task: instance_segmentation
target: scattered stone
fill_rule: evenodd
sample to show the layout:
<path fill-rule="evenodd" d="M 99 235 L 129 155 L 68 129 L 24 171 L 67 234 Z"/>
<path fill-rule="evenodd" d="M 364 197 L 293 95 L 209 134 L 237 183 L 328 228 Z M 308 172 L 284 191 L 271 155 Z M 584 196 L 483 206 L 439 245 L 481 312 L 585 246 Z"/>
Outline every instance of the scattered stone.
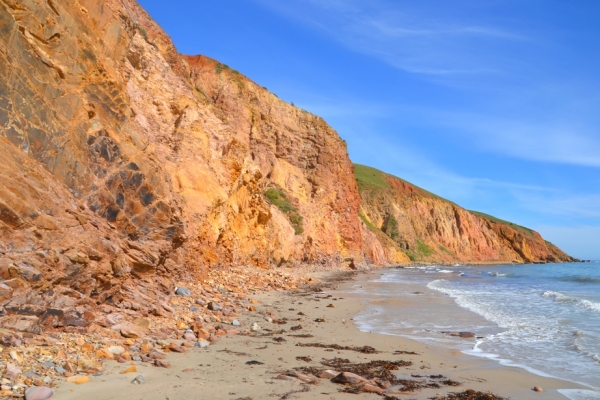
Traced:
<path fill-rule="evenodd" d="M 4 378 L 10 381 L 14 381 L 21 373 L 22 375 L 22 370 L 18 367 L 11 363 L 8 363 L 7 366 L 6 371 L 4 375 Z"/>
<path fill-rule="evenodd" d="M 283 380 L 288 380 L 290 381 L 295 380 L 291 377 L 286 375 L 279 375 L 274 379 Z"/>
<path fill-rule="evenodd" d="M 234 326 L 239 326 L 242 324 L 236 319 L 234 319 L 231 324 Z"/>
<path fill-rule="evenodd" d="M 114 355 L 119 355 L 119 356 L 125 353 L 125 349 L 121 346 L 112 346 L 108 348 L 108 351 Z"/>
<path fill-rule="evenodd" d="M 163 352 L 158 350 L 151 350 L 148 354 L 149 357 L 156 360 L 162 360 L 166 359 L 166 353 Z"/>
<path fill-rule="evenodd" d="M 535 386 L 533 389 L 533 391 L 538 392 L 543 392 L 543 389 L 539 386 Z"/>
<path fill-rule="evenodd" d="M 194 341 L 197 339 L 196 336 L 193 331 L 189 330 L 186 330 L 183 336 L 183 339 L 190 341 Z"/>
<path fill-rule="evenodd" d="M 251 329 L 253 331 L 257 331 L 261 330 L 261 328 L 256 322 L 252 324 Z"/>
<path fill-rule="evenodd" d="M 249 365 L 262 365 L 265 364 L 259 361 L 253 360 L 252 360 L 250 361 L 248 361 L 244 364 Z"/>
<path fill-rule="evenodd" d="M 203 339 L 200 339 L 195 343 L 195 347 L 205 348 L 209 346 L 210 344 L 209 342 Z"/>
<path fill-rule="evenodd" d="M 360 389 L 363 391 L 371 393 L 383 394 L 383 389 L 368 383 L 364 383 L 366 384 L 361 385 Z"/>
<path fill-rule="evenodd" d="M 89 376 L 81 375 L 80 376 L 76 376 L 68 377 L 66 381 L 66 382 L 78 384 L 82 384 L 90 382 L 90 380 Z"/>
<path fill-rule="evenodd" d="M 216 302 L 211 301 L 211 302 L 208 303 L 208 309 L 212 311 L 221 311 L 222 309 L 221 305 Z"/>
<path fill-rule="evenodd" d="M 170 347 L 170 350 L 177 353 L 185 353 L 186 351 L 184 347 L 180 346 L 172 346 L 174 347 Z"/>
<path fill-rule="evenodd" d="M 332 304 L 330 304 L 325 307 L 329 308 L 334 308 L 336 307 Z"/>
<path fill-rule="evenodd" d="M 56 366 L 55 369 L 55 370 L 57 373 L 62 375 L 63 374 L 66 372 L 67 372 L 66 369 L 60 366 Z"/>
<path fill-rule="evenodd" d="M 146 379 L 141 375 L 138 375 L 137 377 L 133 379 L 131 383 L 134 384 L 144 384 L 146 383 Z"/>
<path fill-rule="evenodd" d="M 182 296 L 186 297 L 191 296 L 191 292 L 188 288 L 182 287 L 178 287 L 175 292 L 176 295 Z"/>
<path fill-rule="evenodd" d="M 47 368 L 54 368 L 55 366 L 56 365 L 52 362 L 40 362 L 41 365 Z"/>
<path fill-rule="evenodd" d="M 198 308 L 194 306 L 192 306 L 188 309 L 193 312 L 198 312 Z"/>
<path fill-rule="evenodd" d="M 168 362 L 163 360 L 158 360 L 158 359 L 154 361 L 154 365 L 158 367 L 165 368 L 169 368 L 171 367 L 171 363 Z"/>
<path fill-rule="evenodd" d="M 25 400 L 46 400 L 51 398 L 54 396 L 54 392 L 51 388 L 44 386 L 31 386 L 25 393 Z"/>
<path fill-rule="evenodd" d="M 137 369 L 135 365 L 131 365 L 130 367 L 120 372 L 120 374 L 125 374 L 135 372 L 137 372 Z"/>
<path fill-rule="evenodd" d="M 322 318 L 318 318 L 313 321 L 319 323 L 326 322 L 326 320 Z"/>
<path fill-rule="evenodd" d="M 459 335 L 459 337 L 464 338 L 474 338 L 475 336 L 475 334 L 471 332 L 460 332 Z"/>

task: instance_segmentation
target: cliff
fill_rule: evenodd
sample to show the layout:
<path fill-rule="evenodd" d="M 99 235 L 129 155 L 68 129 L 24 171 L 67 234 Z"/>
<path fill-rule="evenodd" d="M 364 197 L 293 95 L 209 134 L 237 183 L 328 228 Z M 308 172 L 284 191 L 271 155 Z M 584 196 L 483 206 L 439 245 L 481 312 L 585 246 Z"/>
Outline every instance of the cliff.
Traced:
<path fill-rule="evenodd" d="M 535 262 L 569 262 L 575 260 L 544 239 L 536 232 L 524 227 L 481 213 L 466 210 L 451 202 L 398 178 L 366 166 L 355 165 L 355 173 L 361 198 L 360 216 L 363 221 L 363 229 L 371 232 L 372 239 L 364 242 L 369 258 L 381 264 L 394 264 L 402 260 L 407 261 L 452 262 L 501 262 L 512 263 Z"/>
<path fill-rule="evenodd" d="M 36 332 L 56 326 L 84 330 L 102 320 L 98 306 L 106 313 L 117 309 L 132 317 L 142 315 L 170 316 L 169 297 L 178 283 L 206 277 L 208 273 L 239 266 L 265 268 L 311 264 L 353 268 L 366 261 L 384 265 L 416 260 L 454 260 L 517 261 L 562 260 L 569 257 L 543 242 L 537 234 L 483 218 L 396 179 L 386 177 L 378 187 L 359 179 L 360 195 L 344 141 L 321 118 L 286 103 L 236 71 L 207 57 L 179 55 L 170 39 L 134 0 L 0 0 L 0 301 L 0 314 L 24 316 L 18 329 Z"/>
<path fill-rule="evenodd" d="M 169 314 L 168 297 L 178 282 L 205 276 L 210 269 L 241 265 L 264 267 L 310 263 L 348 265 L 362 260 L 358 194 L 344 142 L 322 119 L 286 103 L 238 73 L 206 58 L 179 56 L 169 38 L 134 0 L 79 1 L 55 0 L 1 0 L 0 5 L 0 239 L 0 293 L 5 311 L 30 316 L 26 329 L 39 330 L 41 326 L 88 326 L 94 323 L 94 305 L 103 304 L 138 314 Z"/>

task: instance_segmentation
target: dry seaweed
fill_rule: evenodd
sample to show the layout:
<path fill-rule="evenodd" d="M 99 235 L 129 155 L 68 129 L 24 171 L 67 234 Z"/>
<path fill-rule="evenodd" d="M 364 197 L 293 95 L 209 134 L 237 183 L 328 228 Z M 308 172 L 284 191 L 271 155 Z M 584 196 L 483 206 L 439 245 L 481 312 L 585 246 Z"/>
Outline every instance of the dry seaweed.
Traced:
<path fill-rule="evenodd" d="M 444 397 L 440 398 L 441 397 L 434 397 L 430 399 L 438 400 L 507 400 L 506 398 L 500 397 L 493 394 L 489 392 L 479 392 L 472 390 L 467 390 L 463 392 L 458 392 L 450 393 Z"/>
<path fill-rule="evenodd" d="M 289 329 L 293 331 L 294 331 L 302 329 L 302 326 L 300 325 L 296 325 L 298 326 L 293 326 Z"/>
<path fill-rule="evenodd" d="M 309 334 L 291 334 L 287 335 L 287 336 L 299 338 L 310 338 L 314 337 L 313 335 Z"/>
<path fill-rule="evenodd" d="M 409 351 L 397 350 L 393 352 L 393 355 L 419 355 L 419 354 L 413 351 Z"/>
<path fill-rule="evenodd" d="M 393 383 L 398 381 L 395 375 L 389 371 L 397 370 L 401 367 L 405 367 L 413 364 L 411 362 L 403 361 L 395 361 L 377 360 L 364 363 L 352 363 L 347 359 L 334 358 L 329 360 L 325 359 L 321 360 L 321 364 L 334 369 L 340 372 L 350 372 L 358 375 L 370 380 L 373 379 L 378 379 L 382 381 L 388 381 Z"/>
<path fill-rule="evenodd" d="M 307 356 L 300 356 L 296 357 L 296 360 L 308 362 L 312 362 L 312 361 L 311 357 Z"/>
<path fill-rule="evenodd" d="M 278 343 L 286 342 L 287 340 L 285 338 L 281 337 L 274 337 L 273 340 L 274 341 Z"/>
<path fill-rule="evenodd" d="M 249 357 L 250 355 L 250 354 L 242 352 L 240 352 L 232 351 L 228 349 L 224 349 L 222 350 L 218 350 L 218 352 L 223 352 L 229 354 L 231 354 L 239 356 L 244 356 Z"/>
<path fill-rule="evenodd" d="M 364 346 L 360 347 L 354 346 L 342 346 L 335 344 L 328 345 L 319 343 L 297 343 L 296 346 L 303 347 L 313 347 L 329 349 L 340 350 L 348 350 L 357 352 L 365 354 L 376 354 L 381 353 L 370 346 Z"/>

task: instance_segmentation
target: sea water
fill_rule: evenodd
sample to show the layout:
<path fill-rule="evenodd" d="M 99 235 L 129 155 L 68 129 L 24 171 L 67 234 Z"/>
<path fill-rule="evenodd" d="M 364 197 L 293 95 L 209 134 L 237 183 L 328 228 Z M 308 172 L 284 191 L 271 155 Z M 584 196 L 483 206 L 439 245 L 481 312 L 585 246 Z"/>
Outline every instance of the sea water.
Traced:
<path fill-rule="evenodd" d="M 585 384 L 592 391 L 564 391 L 572 399 L 600 399 L 600 262 L 587 263 L 480 266 L 429 266 L 389 269 L 376 279 L 359 283 L 349 291 L 366 299 L 368 304 L 366 310 L 354 318 L 360 330 L 408 337 L 427 343 L 460 349 L 465 353 L 497 359 L 501 363 L 520 366 L 538 374 L 555 377 Z M 468 331 L 476 334 L 477 339 L 463 339 L 442 333 L 448 331 Z"/>

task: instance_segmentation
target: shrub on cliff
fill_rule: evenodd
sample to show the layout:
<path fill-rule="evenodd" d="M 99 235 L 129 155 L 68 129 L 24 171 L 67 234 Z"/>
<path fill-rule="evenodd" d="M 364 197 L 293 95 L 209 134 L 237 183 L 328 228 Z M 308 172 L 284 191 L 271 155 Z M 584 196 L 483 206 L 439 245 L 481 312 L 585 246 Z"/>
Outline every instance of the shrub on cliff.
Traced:
<path fill-rule="evenodd" d="M 274 205 L 280 209 L 284 214 L 286 214 L 294 230 L 297 235 L 303 233 L 303 218 L 298 212 L 297 208 L 291 203 L 283 190 L 280 187 L 268 188 L 264 194 L 266 199 L 270 204 Z"/>

